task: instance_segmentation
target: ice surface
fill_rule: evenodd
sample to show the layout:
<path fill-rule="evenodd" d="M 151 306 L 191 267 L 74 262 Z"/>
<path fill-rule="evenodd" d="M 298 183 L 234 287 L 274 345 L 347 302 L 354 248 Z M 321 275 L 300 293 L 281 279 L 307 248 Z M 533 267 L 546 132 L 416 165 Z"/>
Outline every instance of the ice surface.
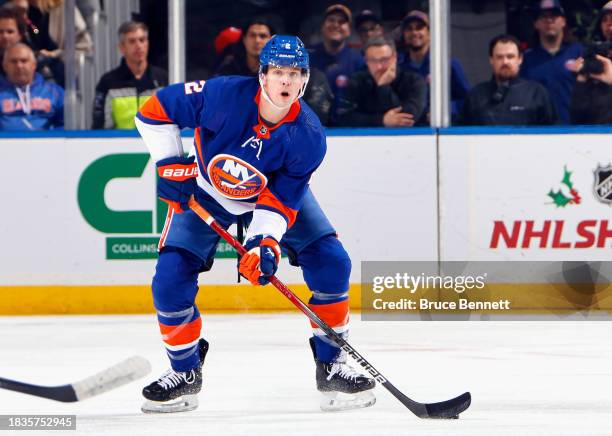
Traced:
<path fill-rule="evenodd" d="M 612 322 L 361 322 L 358 315 L 353 316 L 350 343 L 398 388 L 416 401 L 440 401 L 470 390 L 473 396 L 472 405 L 459 420 L 443 421 L 418 420 L 381 386 L 376 388 L 377 404 L 370 408 L 329 414 L 319 411 L 319 394 L 315 391 L 314 366 L 307 341 L 310 326 L 302 314 L 254 314 L 248 315 L 203 315 L 203 333 L 211 345 L 204 369 L 204 384 L 198 411 L 161 416 L 141 414 L 141 387 L 168 368 L 154 316 L 0 317 L 0 376 L 45 385 L 75 382 L 136 353 L 152 361 L 153 373 L 145 379 L 79 403 L 65 404 L 0 389 L 0 414 L 77 414 L 77 435 L 166 435 L 175 434 L 210 435 L 471 435 L 612 435 Z M 20 431 L 19 435 L 46 433 Z"/>

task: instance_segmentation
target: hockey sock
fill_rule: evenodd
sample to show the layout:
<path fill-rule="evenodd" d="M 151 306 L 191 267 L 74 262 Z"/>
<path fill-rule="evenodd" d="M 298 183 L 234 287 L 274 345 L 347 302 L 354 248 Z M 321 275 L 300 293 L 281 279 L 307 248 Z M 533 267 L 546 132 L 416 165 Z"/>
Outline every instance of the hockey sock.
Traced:
<path fill-rule="evenodd" d="M 184 372 L 189 370 L 198 366 L 200 362 L 198 352 L 198 342 L 200 335 L 202 321 L 197 307 L 193 306 L 191 308 L 178 312 L 157 312 L 158 319 L 163 342 L 171 362 L 171 366 L 175 371 Z"/>
<path fill-rule="evenodd" d="M 336 294 L 336 298 L 329 302 L 333 294 L 325 294 L 326 300 L 319 299 L 316 292 L 309 302 L 309 307 L 327 324 L 343 337 L 348 336 L 349 306 L 348 297 L 347 293 L 340 294 Z M 313 330 L 315 348 L 317 360 L 328 363 L 334 361 L 338 356 L 340 352 L 340 348 L 315 324 L 311 322 Z"/>
<path fill-rule="evenodd" d="M 165 247 L 160 254 L 152 286 L 153 290 L 154 303 L 157 310 L 159 325 L 162 336 L 172 367 L 176 371 L 185 372 L 199 365 L 198 342 L 202 323 L 198 309 L 194 304 L 195 297 L 197 293 L 197 278 L 202 262 L 197 256 L 184 249 L 172 247 Z"/>

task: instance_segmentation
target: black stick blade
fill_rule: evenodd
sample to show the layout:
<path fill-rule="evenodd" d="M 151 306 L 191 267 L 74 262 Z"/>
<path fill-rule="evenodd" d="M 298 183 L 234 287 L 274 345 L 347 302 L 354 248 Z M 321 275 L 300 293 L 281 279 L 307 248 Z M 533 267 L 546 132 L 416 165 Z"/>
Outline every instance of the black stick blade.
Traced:
<path fill-rule="evenodd" d="M 460 413 L 466 410 L 471 405 L 471 396 L 469 392 L 465 392 L 465 393 L 455 398 L 442 402 L 425 404 L 425 416 L 418 416 L 422 418 L 437 419 L 451 419 L 458 418 Z"/>
<path fill-rule="evenodd" d="M 40 386 L 3 378 L 0 378 L 0 388 L 31 395 L 63 402 L 73 402 L 78 401 L 75 391 L 71 385 L 51 386 Z"/>

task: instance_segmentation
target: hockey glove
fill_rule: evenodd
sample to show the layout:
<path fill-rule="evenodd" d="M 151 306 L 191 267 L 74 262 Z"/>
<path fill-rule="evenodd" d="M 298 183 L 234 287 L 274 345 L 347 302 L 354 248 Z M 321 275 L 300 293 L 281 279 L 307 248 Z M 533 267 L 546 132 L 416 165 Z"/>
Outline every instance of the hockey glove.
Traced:
<path fill-rule="evenodd" d="M 269 284 L 269 278 L 276 273 L 281 255 L 281 250 L 277 241 L 272 236 L 257 235 L 247 240 L 245 246 L 247 253 L 240 259 L 239 272 L 255 286 Z"/>
<path fill-rule="evenodd" d="M 176 213 L 180 213 L 189 209 L 188 203 L 190 198 L 194 193 L 196 187 L 197 165 L 194 161 L 194 156 L 186 157 L 181 157 L 180 156 L 163 159 L 157 162 L 157 167 L 159 178 L 157 188 L 157 193 L 160 199 L 168 204 Z"/>

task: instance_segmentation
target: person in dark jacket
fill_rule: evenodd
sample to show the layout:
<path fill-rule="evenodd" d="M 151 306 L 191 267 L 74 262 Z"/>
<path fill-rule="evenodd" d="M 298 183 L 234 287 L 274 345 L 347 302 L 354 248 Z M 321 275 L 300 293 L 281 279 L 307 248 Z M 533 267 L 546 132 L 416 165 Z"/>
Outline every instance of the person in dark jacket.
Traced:
<path fill-rule="evenodd" d="M 160 88 L 168 85 L 168 76 L 166 71 L 148 63 L 147 59 L 149 46 L 148 29 L 144 23 L 129 21 L 121 25 L 119 29 L 119 47 L 123 56 L 120 66 L 102 76 L 96 88 L 93 111 L 93 129 L 135 129 L 134 118 L 140 107 Z"/>
<path fill-rule="evenodd" d="M 477 85 L 468 94 L 464 103 L 460 119 L 460 124 L 471 125 L 549 125 L 557 122 L 557 116 L 555 108 L 545 88 L 537 82 L 524 79 L 519 77 L 519 72 L 522 61 L 522 55 L 519 41 L 511 35 L 501 35 L 496 37 L 490 42 L 489 49 L 490 62 L 493 72 L 492 80 Z"/>
<path fill-rule="evenodd" d="M 338 125 L 344 126 L 367 127 L 373 126 L 400 127 L 410 127 L 417 123 L 423 114 L 425 106 L 426 86 L 425 82 L 421 76 L 415 73 L 404 70 L 397 66 L 397 55 L 395 46 L 392 41 L 379 37 L 369 39 L 364 48 L 367 70 L 359 71 L 352 75 L 347 86 L 345 98 L 342 99 L 338 112 Z"/>
<path fill-rule="evenodd" d="M 331 109 L 334 98 L 331 88 L 324 73 L 316 68 L 311 68 L 309 80 L 304 94 L 303 99 L 318 117 L 322 125 L 327 126 L 331 125 Z"/>

